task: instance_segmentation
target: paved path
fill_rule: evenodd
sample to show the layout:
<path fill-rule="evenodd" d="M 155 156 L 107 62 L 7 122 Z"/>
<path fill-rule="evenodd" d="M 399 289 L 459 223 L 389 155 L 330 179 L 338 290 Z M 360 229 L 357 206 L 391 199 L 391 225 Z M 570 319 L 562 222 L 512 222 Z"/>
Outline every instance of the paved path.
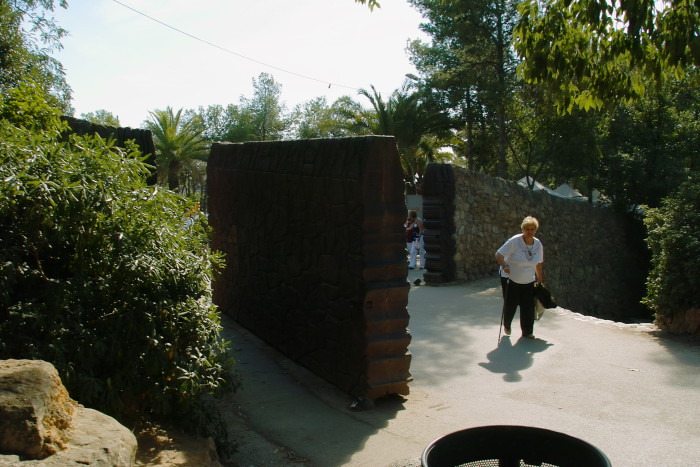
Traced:
<path fill-rule="evenodd" d="M 420 456 L 426 445 L 442 435 L 469 427 L 502 424 L 536 426 L 562 432 L 587 441 L 605 452 L 614 466 L 700 466 L 700 348 L 660 336 L 651 325 L 626 325 L 582 316 L 560 308 L 547 312 L 535 326 L 536 340 L 520 339 L 515 321 L 512 336 L 498 341 L 501 306 L 500 289 L 496 278 L 443 287 L 411 286 L 409 301 L 412 358 L 410 395 L 379 400 L 373 410 L 356 412 L 349 410 L 351 398 L 285 358 L 230 320 L 224 320 L 225 334 L 232 341 L 244 387 L 225 403 L 235 417 L 243 416 L 251 429 L 232 433 L 242 446 L 229 466 L 345 466 L 400 467 L 420 465 Z M 410 271 L 409 281 L 421 276 L 420 271 Z"/>

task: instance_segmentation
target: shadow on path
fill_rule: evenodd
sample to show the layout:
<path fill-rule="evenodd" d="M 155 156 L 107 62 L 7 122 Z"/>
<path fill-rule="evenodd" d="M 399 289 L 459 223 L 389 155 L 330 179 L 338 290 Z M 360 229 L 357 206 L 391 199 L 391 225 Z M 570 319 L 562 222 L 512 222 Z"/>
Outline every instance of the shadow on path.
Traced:
<path fill-rule="evenodd" d="M 297 465 L 339 466 L 346 465 L 354 453 L 362 450 L 369 439 L 388 426 L 404 408 L 405 399 L 400 396 L 387 396 L 375 401 L 372 410 L 352 411 L 349 407 L 352 398 L 333 385 L 295 363 L 227 316 L 222 316 L 223 337 L 235 344 L 236 371 L 242 383 L 237 392 L 217 401 L 224 419 L 241 452 L 234 454 L 226 465 L 274 465 L 278 466 Z M 264 442 L 250 437 L 248 430 L 264 434 Z M 254 464 L 241 463 L 245 456 L 254 460 Z M 313 464 L 307 458 L 314 458 Z"/>
<path fill-rule="evenodd" d="M 547 342 L 541 339 L 534 339 L 520 338 L 513 344 L 510 336 L 504 336 L 496 348 L 487 354 L 488 362 L 482 362 L 478 365 L 494 373 L 503 373 L 503 380 L 507 382 L 517 382 L 522 380 L 522 376 L 520 372 L 532 366 L 534 359 L 534 354 L 540 352 L 544 351 L 553 344 Z"/>

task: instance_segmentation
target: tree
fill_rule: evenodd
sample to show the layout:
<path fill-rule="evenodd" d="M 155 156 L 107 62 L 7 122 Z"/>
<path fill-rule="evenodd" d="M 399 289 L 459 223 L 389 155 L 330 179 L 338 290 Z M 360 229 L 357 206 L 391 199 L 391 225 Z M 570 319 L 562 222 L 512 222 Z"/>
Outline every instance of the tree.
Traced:
<path fill-rule="evenodd" d="M 21 24 L 22 19 L 21 15 L 13 10 L 8 1 L 0 0 L 0 85 L 2 89 L 6 89 L 20 81 L 23 70 L 23 66 L 26 62 L 28 53 L 26 41 L 22 33 Z"/>
<path fill-rule="evenodd" d="M 190 180 L 197 182 L 202 180 L 203 172 L 196 161 L 206 161 L 208 157 L 208 144 L 202 136 L 204 130 L 200 120 L 196 118 L 184 118 L 182 108 L 175 113 L 173 109 L 169 107 L 164 110 L 156 110 L 150 113 L 150 118 L 146 122 L 145 127 L 152 131 L 156 150 L 156 160 L 159 182 L 166 184 L 173 192 L 181 189 L 181 181 L 186 182 Z"/>
<path fill-rule="evenodd" d="M 375 8 L 376 7 L 380 7 L 380 5 L 377 0 L 355 0 L 356 3 L 365 4 L 367 4 L 370 9 L 371 10 Z"/>
<path fill-rule="evenodd" d="M 225 107 L 218 105 L 209 106 L 206 108 L 200 107 L 197 112 L 187 111 L 185 117 L 189 119 L 195 118 L 202 122 L 203 129 L 202 137 L 207 141 L 244 142 L 258 140 L 257 132 L 255 126 L 255 116 L 252 110 L 248 108 L 233 104 L 230 104 Z"/>
<path fill-rule="evenodd" d="M 366 97 L 370 102 L 374 110 L 373 114 L 369 115 L 365 113 L 364 123 L 373 134 L 382 135 L 394 135 L 393 105 L 391 100 L 385 102 L 379 92 L 371 85 L 372 93 L 365 89 L 360 89 L 359 94 Z"/>
<path fill-rule="evenodd" d="M 337 123 L 340 134 L 339 136 L 364 135 L 373 134 L 372 129 L 374 125 L 375 113 L 365 108 L 361 103 L 349 96 L 342 96 L 335 101 L 331 107 L 333 118 Z"/>
<path fill-rule="evenodd" d="M 51 18 L 47 18 L 46 13 L 54 10 L 56 4 L 64 8 L 68 7 L 66 0 L 0 0 L 0 91 L 4 93 L 10 88 L 24 82 L 33 82 L 43 89 L 47 100 L 67 114 L 73 113 L 70 104 L 71 90 L 65 80 L 65 73 L 60 62 L 51 57 L 50 53 L 62 47 L 60 40 L 67 32 L 55 24 Z"/>
<path fill-rule="evenodd" d="M 518 18 L 515 0 L 494 0 L 485 2 L 476 0 L 461 1 L 453 0 L 408 0 L 429 21 L 420 27 L 431 36 L 431 44 L 425 44 L 415 40 L 410 47 L 411 59 L 428 85 L 443 93 L 446 106 L 463 119 L 467 129 L 467 137 L 474 138 L 477 130 L 485 129 L 496 137 L 497 151 L 497 175 L 505 178 L 507 171 L 508 123 L 507 108 L 513 96 L 516 62 L 511 45 L 512 31 Z M 474 149 L 469 144 L 466 149 Z"/>
<path fill-rule="evenodd" d="M 202 123 L 203 128 L 202 137 L 208 141 L 234 141 L 230 130 L 235 126 L 236 119 L 238 115 L 238 107 L 232 104 L 230 104 L 225 107 L 221 105 L 212 105 L 205 108 L 200 106 L 196 112 L 192 111 L 186 112 L 185 116 L 189 119 L 198 118 Z"/>
<path fill-rule="evenodd" d="M 697 67 L 700 63 L 700 10 L 695 2 L 684 0 L 667 0 L 656 2 L 641 0 L 618 1 L 592 0 L 524 0 L 520 7 L 522 15 L 515 32 L 515 47 L 524 60 L 521 70 L 525 79 L 533 83 L 546 83 L 557 96 L 559 111 L 568 112 L 575 108 L 590 109 L 638 99 L 651 84 L 656 85 L 670 77 L 681 78 L 689 66 Z"/>
<path fill-rule="evenodd" d="M 121 127 L 118 117 L 114 115 L 110 112 L 106 110 L 102 109 L 95 110 L 97 111 L 81 114 L 81 118 L 95 124 L 104 125 L 114 127 Z"/>
<path fill-rule="evenodd" d="M 257 79 L 253 79 L 254 93 L 252 98 L 241 97 L 238 105 L 229 104 L 225 108 L 219 105 L 210 106 L 206 109 L 201 108 L 195 113 L 188 113 L 187 118 L 197 118 L 205 126 L 202 135 L 207 141 L 222 141 L 235 142 L 281 140 L 287 127 L 284 117 L 285 106 L 280 102 L 281 87 L 270 74 L 261 73 Z"/>
<path fill-rule="evenodd" d="M 374 115 L 365 118 L 366 124 L 373 134 L 390 135 L 395 137 L 404 172 L 406 182 L 415 193 L 420 188 L 424 165 L 430 161 L 433 153 L 433 148 L 428 142 L 428 136 L 445 135 L 451 123 L 446 114 L 433 106 L 428 94 L 424 94 L 415 89 L 415 85 L 407 80 L 401 89 L 395 90 L 387 101 L 384 101 L 380 93 L 372 86 L 372 92 L 362 89 L 358 92 L 369 100 L 374 110 Z"/>
<path fill-rule="evenodd" d="M 252 99 L 241 98 L 241 116 L 243 121 L 247 121 L 252 127 L 254 140 L 262 141 L 277 140 L 281 139 L 286 126 L 282 116 L 284 110 L 284 105 L 280 103 L 281 87 L 274 79 L 273 76 L 267 73 L 261 73 L 258 78 L 253 80 L 254 93 Z"/>
<path fill-rule="evenodd" d="M 700 90 L 694 84 L 694 77 L 678 82 L 669 82 L 655 92 L 648 92 L 644 100 L 628 105 L 620 105 L 610 115 L 605 129 L 602 150 L 603 156 L 599 178 L 601 183 L 600 190 L 611 199 L 615 207 L 624 212 L 641 204 L 651 207 L 658 207 L 663 199 L 671 193 L 698 167 L 699 155 L 698 117 L 700 113 Z"/>
<path fill-rule="evenodd" d="M 288 134 L 290 138 L 300 139 L 341 137 L 356 134 L 357 129 L 354 118 L 357 108 L 348 112 L 354 117 L 346 118 L 348 109 L 344 105 L 349 103 L 341 97 L 329 107 L 326 97 L 322 96 L 297 105 L 293 110 L 289 118 L 290 125 L 288 129 Z"/>
<path fill-rule="evenodd" d="M 605 118 L 600 112 L 586 112 L 575 108 L 570 114 L 562 114 L 552 111 L 554 105 L 551 94 L 543 87 L 521 83 L 509 109 L 511 120 L 511 137 L 509 138 L 510 158 L 514 163 L 509 174 L 512 179 L 519 179 L 526 175 L 533 185 L 535 181 L 556 186 L 565 182 L 590 195 L 592 188 L 600 188 L 596 177 L 601 156 L 601 130 L 604 126 Z"/>

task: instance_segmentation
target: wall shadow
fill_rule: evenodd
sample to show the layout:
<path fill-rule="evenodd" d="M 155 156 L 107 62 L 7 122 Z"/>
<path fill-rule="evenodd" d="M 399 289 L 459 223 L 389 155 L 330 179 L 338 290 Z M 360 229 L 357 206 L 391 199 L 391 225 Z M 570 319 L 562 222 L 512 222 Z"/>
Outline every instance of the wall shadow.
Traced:
<path fill-rule="evenodd" d="M 353 411 L 349 408 L 353 400 L 351 396 L 288 359 L 228 318 L 224 316 L 225 338 L 232 341 L 237 353 L 237 370 L 243 379 L 245 394 L 234 394 L 224 407 L 230 421 L 242 413 L 253 428 L 279 444 L 293 447 L 303 445 L 307 453 L 297 450 L 295 454 L 313 459 L 314 465 L 338 466 L 347 464 L 354 454 L 364 449 L 373 436 L 390 425 L 411 398 L 394 395 L 375 400 L 372 410 Z M 504 338 L 497 345 L 502 299 L 497 279 L 486 279 L 453 286 L 437 287 L 412 285 L 409 294 L 410 329 L 413 339 L 409 347 L 412 357 L 411 372 L 416 385 L 424 389 L 432 384 L 451 384 L 452 379 L 463 378 L 465 373 L 486 370 L 503 375 L 504 381 L 515 382 L 523 380 L 523 372 L 532 366 L 537 353 L 547 350 L 552 344 L 543 340 Z M 410 271 L 408 279 L 412 283 L 421 273 Z M 406 452 L 406 458 L 420 456 L 419 452 Z"/>
<path fill-rule="evenodd" d="M 252 460 L 257 465 L 322 465 L 330 467 L 346 465 L 353 454 L 362 450 L 368 439 L 387 426 L 404 408 L 405 398 L 399 395 L 390 395 L 375 400 L 371 406 L 358 411 L 351 409 L 353 398 L 334 385 L 293 361 L 229 317 L 222 316 L 223 338 L 230 342 L 233 356 L 236 360 L 235 370 L 240 381 L 240 389 L 215 401 L 228 428 L 230 440 L 249 452 L 239 459 L 236 453 L 223 465 L 248 465 Z M 255 457 L 262 451 L 275 452 L 272 456 L 266 453 L 262 458 Z M 280 464 L 280 457 L 285 458 L 289 463 Z"/>

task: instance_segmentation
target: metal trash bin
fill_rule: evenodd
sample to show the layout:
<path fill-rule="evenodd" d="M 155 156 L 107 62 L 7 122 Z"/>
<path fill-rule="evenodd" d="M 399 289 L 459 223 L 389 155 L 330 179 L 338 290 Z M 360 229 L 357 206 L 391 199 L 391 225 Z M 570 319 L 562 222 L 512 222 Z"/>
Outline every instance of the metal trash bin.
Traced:
<path fill-rule="evenodd" d="M 562 433 L 541 428 L 521 426 L 497 425 L 471 428 L 450 433 L 435 440 L 424 449 L 422 459 L 422 467 L 522 467 L 533 466 L 556 467 L 610 467 L 611 465 L 606 455 L 596 447 L 582 440 Z"/>

